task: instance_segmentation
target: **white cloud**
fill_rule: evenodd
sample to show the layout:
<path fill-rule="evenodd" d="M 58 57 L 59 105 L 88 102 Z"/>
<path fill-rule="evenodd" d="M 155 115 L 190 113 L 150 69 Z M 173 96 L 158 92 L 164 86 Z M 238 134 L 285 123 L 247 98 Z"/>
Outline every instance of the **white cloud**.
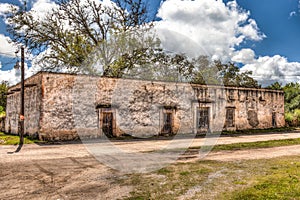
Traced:
<path fill-rule="evenodd" d="M 14 8 L 15 9 L 19 8 L 18 7 L 11 4 L 5 3 L 0 3 L 0 16 L 6 16 L 6 14 Z"/>
<path fill-rule="evenodd" d="M 58 5 L 56 4 L 50 0 L 38 0 L 33 3 L 32 9 L 28 12 L 32 12 L 35 18 L 41 18 L 53 8 Z M 5 36 L 2 34 L 0 34 L 0 54 L 2 54 L 5 56 L 14 57 L 15 55 L 15 51 L 18 49 L 16 44 L 12 43 L 12 42 L 10 38 Z M 0 67 L 0 82 L 3 81 L 8 81 L 10 85 L 13 85 L 19 82 L 20 82 L 20 71 L 18 70 L 13 69 L 5 71 L 2 71 Z M 27 66 L 25 62 L 25 78 L 27 78 L 38 72 L 40 69 L 40 67 L 34 63 L 29 69 Z M 6 13 L 11 10 L 11 5 L 15 8 L 18 8 L 17 7 L 10 4 L 0 4 L 0 16 L 4 16 L 5 18 Z M 33 59 L 32 55 L 26 55 L 26 57 Z M 8 23 L 8 21 L 5 22 Z"/>
<path fill-rule="evenodd" d="M 246 40 L 259 41 L 266 37 L 264 34 L 260 33 L 258 26 L 255 20 L 250 18 L 250 12 L 241 9 L 235 0 L 225 4 L 220 0 L 167 0 L 161 4 L 158 15 L 162 20 L 155 23 L 155 26 L 164 48 L 171 51 L 185 53 L 191 56 L 208 55 L 215 59 L 220 59 L 225 62 L 232 61 L 241 63 L 246 65 L 241 70 L 243 71 L 248 70 L 253 71 L 253 77 L 265 86 L 277 81 L 284 83 L 295 81 L 300 81 L 300 77 L 297 73 L 300 69 L 300 63 L 294 62 L 289 62 L 286 58 L 279 55 L 272 56 L 261 56 L 256 58 L 255 53 L 252 49 L 246 48 L 247 49 L 235 50 L 239 45 Z M 53 8 L 58 5 L 50 0 L 38 0 L 34 2 L 31 10 L 36 18 L 42 18 Z M 9 43 L 9 39 L 3 35 L 0 35 L 0 53 L 4 51 L 14 57 L 15 48 Z M 16 71 L 13 69 L 9 71 L 0 71 L 0 80 L 6 80 L 13 84 L 19 81 L 19 76 L 15 75 Z M 33 59 L 31 69 L 26 69 L 26 77 L 36 73 L 40 68 L 40 64 L 36 62 L 44 55 L 43 54 Z M 0 15 L 6 12 L 8 5 L 0 4 Z M 109 6 L 112 1 L 106 0 L 103 2 Z M 298 14 L 291 12 L 291 16 Z M 101 0 L 95 0 L 99 4 Z M 85 0 L 80 3 L 85 3 Z"/>
<path fill-rule="evenodd" d="M 254 62 L 255 60 L 255 53 L 252 49 L 246 48 L 247 49 L 243 49 L 239 51 L 234 52 L 232 57 L 231 60 L 235 62 L 246 64 L 249 64 Z"/>
<path fill-rule="evenodd" d="M 294 16 L 298 16 L 297 15 L 296 11 L 291 11 L 293 12 L 290 12 L 289 16 L 290 18 Z"/>
<path fill-rule="evenodd" d="M 267 37 L 263 34 L 258 34 L 258 29 L 259 31 L 257 24 L 255 20 L 251 19 L 249 19 L 247 24 L 244 26 L 239 27 L 239 31 L 242 35 L 243 36 L 252 40 L 257 41 L 261 40 L 262 38 Z"/>
<path fill-rule="evenodd" d="M 13 68 L 13 69 L 5 71 L 0 70 L 0 82 L 4 81 L 8 81 L 9 85 L 13 85 L 18 83 L 19 81 L 20 83 L 20 70 L 17 70 Z M 25 62 L 25 78 L 27 78 L 33 75 L 38 72 L 37 68 L 34 67 L 28 68 L 27 64 Z"/>
<path fill-rule="evenodd" d="M 300 63 L 296 62 L 289 62 L 285 57 L 278 55 L 277 55 L 270 57 L 271 56 L 266 56 L 260 57 L 256 60 L 251 63 L 252 64 L 246 64 L 243 68 L 242 66 L 241 71 L 247 71 L 245 70 L 252 71 L 253 73 L 253 78 L 254 78 L 260 82 L 263 86 L 266 86 L 271 84 L 277 81 L 283 84 L 285 84 L 291 82 L 299 82 L 300 80 Z"/>
<path fill-rule="evenodd" d="M 54 8 L 58 7 L 58 5 L 54 2 L 50 0 L 37 0 L 33 5 L 30 11 L 31 13 L 32 11 L 33 15 L 35 18 L 36 19 L 44 18 L 46 14 Z"/>
<path fill-rule="evenodd" d="M 245 40 L 260 41 L 266 37 L 264 34 L 260 33 L 256 21 L 250 18 L 250 12 L 243 10 L 237 5 L 236 1 L 231 1 L 226 4 L 219 0 L 196 0 L 192 1 L 172 0 L 167 0 L 161 6 L 157 15 L 163 19 L 156 24 L 157 31 L 162 41 L 163 47 L 171 51 L 185 53 L 191 56 L 197 56 L 201 54 L 209 55 L 214 59 L 220 59 L 225 62 L 230 61 L 241 63 L 245 65 L 241 70 L 243 71 L 248 70 L 253 71 L 253 77 L 258 80 L 261 85 L 266 86 L 276 81 L 283 83 L 283 84 L 294 81 L 300 81 L 300 73 L 296 74 L 300 71 L 300 63 L 296 62 L 289 62 L 286 58 L 279 55 L 271 56 L 261 56 L 256 58 L 255 53 L 252 49 L 248 48 L 236 50 Z"/>
<path fill-rule="evenodd" d="M 4 81 L 8 81 L 10 85 L 13 85 L 20 81 L 20 80 L 19 76 L 15 76 L 17 75 L 16 73 L 18 72 L 14 69 L 10 69 L 12 70 L 4 71 L 0 70 L 0 82 Z"/>
<path fill-rule="evenodd" d="M 5 56 L 13 57 L 15 56 L 15 52 L 17 48 L 13 42 L 12 42 L 10 38 L 5 36 L 6 35 L 0 34 L 0 54 L 3 54 Z"/>
<path fill-rule="evenodd" d="M 162 20 L 156 23 L 156 28 L 158 33 L 161 38 L 163 46 L 170 51 L 186 53 L 191 56 L 197 56 L 201 54 L 209 55 L 216 59 L 220 59 L 224 61 L 229 61 L 235 47 L 240 45 L 246 39 L 258 41 L 263 39 L 265 36 L 259 32 L 257 25 L 254 19 L 249 19 L 250 13 L 240 9 L 235 1 L 231 1 L 227 5 L 219 0 L 196 0 L 192 1 L 172 0 L 166 0 L 161 6 L 158 12 L 158 15 Z"/>

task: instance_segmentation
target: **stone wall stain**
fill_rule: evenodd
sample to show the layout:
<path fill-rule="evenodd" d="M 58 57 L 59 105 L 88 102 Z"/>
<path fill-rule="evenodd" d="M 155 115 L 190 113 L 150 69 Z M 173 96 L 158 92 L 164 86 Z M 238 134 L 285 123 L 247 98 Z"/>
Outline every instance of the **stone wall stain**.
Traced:
<path fill-rule="evenodd" d="M 25 132 L 30 135 L 38 135 L 41 139 L 50 140 L 71 140 L 80 137 L 99 137 L 105 134 L 105 131 L 111 131 L 113 136 L 119 136 L 125 133 L 140 137 L 163 134 L 163 130 L 167 130 L 164 124 L 170 120 L 172 134 L 200 133 L 222 129 L 228 130 L 259 129 L 274 127 L 281 127 L 285 125 L 284 116 L 284 95 L 282 91 L 262 89 L 212 86 L 182 83 L 121 79 L 43 72 L 41 72 L 26 80 L 26 84 L 35 84 L 25 89 Z M 5 126 L 5 131 L 17 134 L 18 126 L 18 117 L 20 101 L 20 92 L 16 91 L 8 95 Z M 224 123 L 231 112 L 234 124 L 229 127 Z M 113 123 L 106 123 L 104 118 L 112 116 Z M 19 84 L 9 88 L 9 92 L 19 88 Z M 199 128 L 204 121 L 208 123 L 204 128 Z M 200 112 L 201 108 L 207 110 Z M 231 109 L 230 113 L 225 111 Z"/>

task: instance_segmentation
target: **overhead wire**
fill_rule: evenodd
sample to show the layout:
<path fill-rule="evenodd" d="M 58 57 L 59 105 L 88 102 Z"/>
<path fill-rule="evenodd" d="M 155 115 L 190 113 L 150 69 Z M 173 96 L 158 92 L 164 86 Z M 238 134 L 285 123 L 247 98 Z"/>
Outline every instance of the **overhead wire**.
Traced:
<path fill-rule="evenodd" d="M 5 55 L 3 56 L 11 57 L 15 57 L 11 55 L 13 54 L 2 52 L 0 52 L 0 56 Z"/>

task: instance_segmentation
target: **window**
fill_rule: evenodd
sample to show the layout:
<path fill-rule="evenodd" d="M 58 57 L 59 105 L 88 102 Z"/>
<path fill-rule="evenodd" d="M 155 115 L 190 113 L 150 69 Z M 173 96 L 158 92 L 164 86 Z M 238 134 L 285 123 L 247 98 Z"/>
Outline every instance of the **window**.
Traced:
<path fill-rule="evenodd" d="M 209 127 L 209 108 L 207 107 L 203 107 L 199 108 L 199 109 L 197 113 L 197 128 L 200 129 L 208 129 Z"/>
<path fill-rule="evenodd" d="M 234 123 L 235 125 L 234 121 L 234 117 L 235 109 L 233 108 L 226 108 L 226 122 L 225 126 L 228 127 L 233 127 L 235 126 Z"/>

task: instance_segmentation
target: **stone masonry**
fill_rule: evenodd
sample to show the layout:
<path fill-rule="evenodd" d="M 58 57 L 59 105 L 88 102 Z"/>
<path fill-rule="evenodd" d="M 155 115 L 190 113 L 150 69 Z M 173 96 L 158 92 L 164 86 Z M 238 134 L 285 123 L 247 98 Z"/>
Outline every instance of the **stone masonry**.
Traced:
<path fill-rule="evenodd" d="M 191 133 L 198 134 L 223 130 L 261 129 L 275 127 L 281 127 L 285 126 L 284 115 L 284 96 L 283 91 L 264 89 L 200 85 L 181 83 L 109 78 L 91 76 L 44 72 L 41 72 L 25 80 L 25 134 L 36 136 L 45 140 L 72 140 L 81 137 L 99 137 L 105 134 L 109 137 L 119 136 L 125 134 L 141 137 L 160 135 L 187 134 Z M 10 133 L 17 134 L 18 130 L 20 102 L 20 83 L 8 89 L 7 104 L 5 127 L 5 131 Z"/>

